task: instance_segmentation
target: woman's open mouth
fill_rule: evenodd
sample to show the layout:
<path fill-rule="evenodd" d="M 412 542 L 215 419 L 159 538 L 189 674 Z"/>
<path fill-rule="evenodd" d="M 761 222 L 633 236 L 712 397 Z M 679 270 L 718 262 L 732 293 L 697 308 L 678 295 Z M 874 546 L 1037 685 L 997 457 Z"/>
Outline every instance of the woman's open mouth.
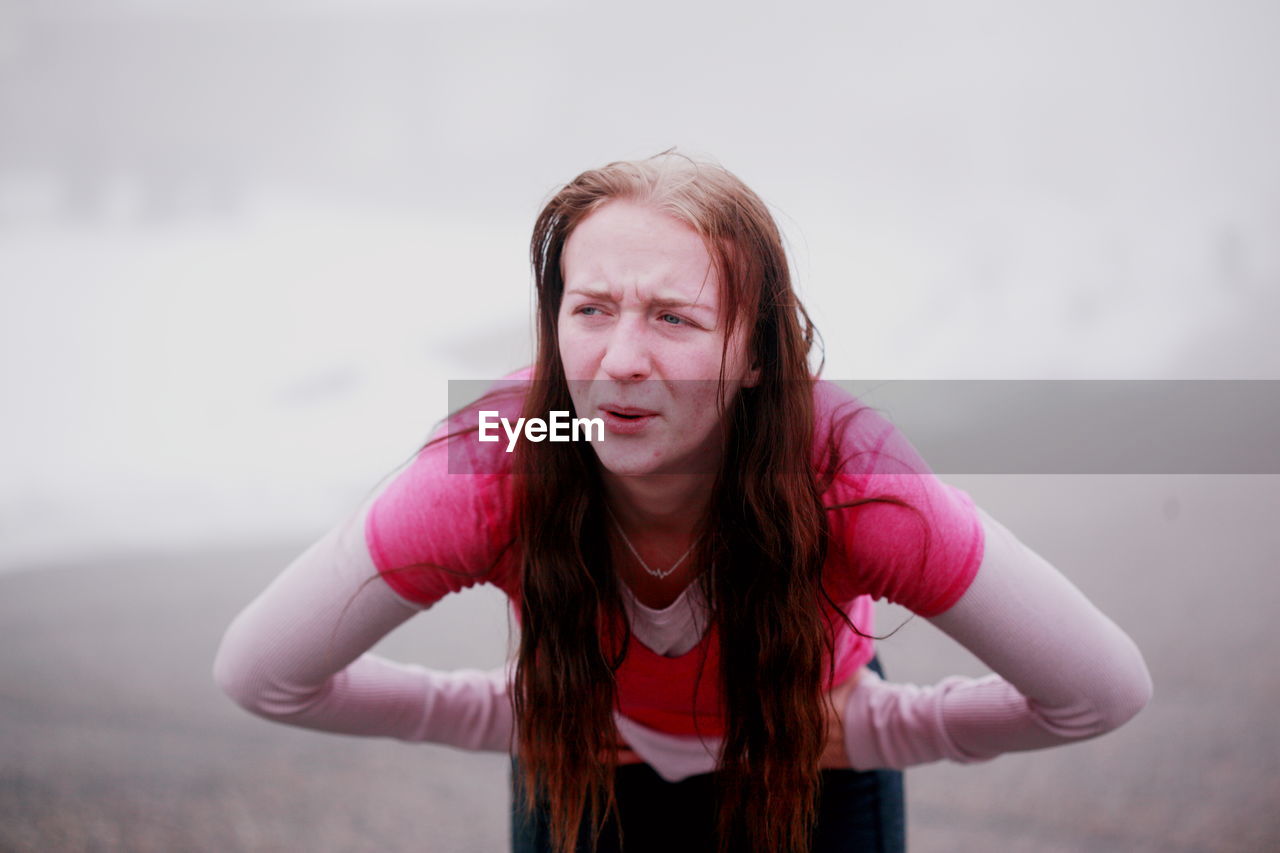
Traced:
<path fill-rule="evenodd" d="M 658 415 L 654 412 L 626 407 L 600 407 L 607 431 L 617 434 L 634 434 L 642 430 Z"/>

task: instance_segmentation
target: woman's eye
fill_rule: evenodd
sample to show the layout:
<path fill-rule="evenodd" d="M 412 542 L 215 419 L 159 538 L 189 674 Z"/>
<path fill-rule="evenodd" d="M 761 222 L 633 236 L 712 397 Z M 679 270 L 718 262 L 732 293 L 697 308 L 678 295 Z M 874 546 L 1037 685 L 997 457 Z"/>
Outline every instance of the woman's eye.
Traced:
<path fill-rule="evenodd" d="M 577 309 L 579 314 L 585 314 L 589 311 L 599 312 L 597 311 L 601 310 L 594 306 L 584 306 Z M 593 316 L 592 314 L 587 316 Z"/>
<path fill-rule="evenodd" d="M 666 313 L 659 316 L 665 321 L 675 321 L 673 322 L 666 322 L 667 325 L 685 325 L 686 321 L 677 315 Z"/>

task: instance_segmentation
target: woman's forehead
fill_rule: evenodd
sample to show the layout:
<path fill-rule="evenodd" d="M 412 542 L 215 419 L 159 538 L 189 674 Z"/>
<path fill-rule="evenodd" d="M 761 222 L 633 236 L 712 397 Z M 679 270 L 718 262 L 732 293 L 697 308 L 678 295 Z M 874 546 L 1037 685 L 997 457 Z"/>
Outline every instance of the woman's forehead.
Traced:
<path fill-rule="evenodd" d="M 689 226 L 651 207 L 628 201 L 610 201 L 584 219 L 569 236 L 562 257 L 562 271 L 567 292 L 577 290 L 608 291 L 614 299 L 638 298 L 644 301 L 656 299 L 678 299 L 715 308 L 719 300 L 719 283 L 715 265 L 702 237 Z"/>

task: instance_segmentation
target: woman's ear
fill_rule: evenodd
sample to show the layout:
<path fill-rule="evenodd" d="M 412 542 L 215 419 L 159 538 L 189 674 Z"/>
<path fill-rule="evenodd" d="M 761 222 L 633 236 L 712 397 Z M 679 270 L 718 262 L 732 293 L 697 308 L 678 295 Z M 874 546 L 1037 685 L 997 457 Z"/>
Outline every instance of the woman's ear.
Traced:
<path fill-rule="evenodd" d="M 742 387 L 753 388 L 759 383 L 761 370 L 758 362 L 753 362 L 742 382 Z"/>

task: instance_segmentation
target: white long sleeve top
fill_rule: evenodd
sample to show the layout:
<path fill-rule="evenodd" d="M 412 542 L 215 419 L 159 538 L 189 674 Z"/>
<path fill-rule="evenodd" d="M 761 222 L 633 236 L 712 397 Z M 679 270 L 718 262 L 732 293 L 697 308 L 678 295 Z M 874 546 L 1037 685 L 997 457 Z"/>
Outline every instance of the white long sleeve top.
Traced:
<path fill-rule="evenodd" d="M 958 762 L 984 761 L 1005 752 L 1051 747 L 1102 735 L 1133 717 L 1150 699 L 1153 684 L 1141 654 L 1132 640 L 1053 567 L 980 509 L 985 545 L 982 562 L 972 582 L 956 603 L 930 621 L 994 670 L 984 678 L 948 677 L 932 687 L 886 682 L 864 668 L 842 711 L 845 745 L 850 765 L 856 769 L 901 768 L 945 759 Z M 380 580 L 363 535 L 367 504 L 301 554 L 230 624 L 213 664 L 215 679 L 227 694 L 246 709 L 265 718 L 324 731 L 434 742 L 467 749 L 507 751 L 514 749 L 513 714 L 509 695 L 510 669 L 444 671 L 388 660 L 367 650 L 420 610 Z M 720 740 L 660 733 L 616 713 L 618 731 L 635 752 L 670 782 L 715 769 Z M 634 637 L 659 654 L 678 655 L 695 646 L 708 622 L 694 584 L 669 607 L 656 612 L 626 597 Z"/>

